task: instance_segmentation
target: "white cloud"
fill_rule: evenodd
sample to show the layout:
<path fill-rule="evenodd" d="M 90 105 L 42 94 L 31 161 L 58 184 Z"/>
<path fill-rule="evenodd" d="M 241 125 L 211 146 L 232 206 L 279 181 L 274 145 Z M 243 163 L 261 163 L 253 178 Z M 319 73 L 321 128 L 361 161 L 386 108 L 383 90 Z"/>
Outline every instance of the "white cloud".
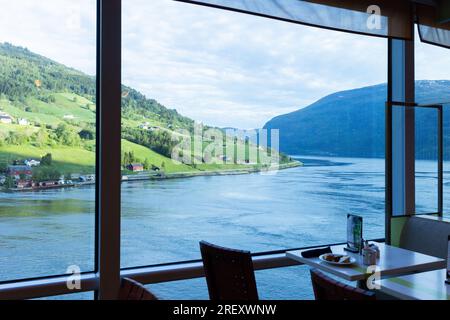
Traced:
<path fill-rule="evenodd" d="M 261 126 L 273 116 L 292 111 L 305 106 L 328 94 L 341 90 L 386 82 L 387 72 L 387 40 L 324 30 L 167 0 L 128 0 L 123 2 L 123 82 L 143 92 L 146 96 L 156 99 L 169 108 L 175 108 L 183 114 L 212 125 L 248 128 Z M 95 0 L 78 0 L 76 7 L 73 0 L 47 0 L 43 2 L 32 0 L 10 1 L 0 0 L 2 7 L 0 14 L 0 41 L 9 41 L 91 74 L 95 74 Z M 422 44 L 417 49 L 417 78 L 450 78 L 448 51 Z"/>
<path fill-rule="evenodd" d="M 417 41 L 415 53 L 416 57 L 416 79 L 425 80 L 450 80 L 450 54 L 449 49 L 442 48 Z M 416 37 L 419 37 L 416 31 Z"/>
<path fill-rule="evenodd" d="M 96 52 L 96 1 L 90 0 L 79 0 L 75 1 L 61 0 L 47 0 L 43 1 L 27 0 L 14 1 L 0 0 L 0 42 L 7 42 L 25 47 L 33 51 L 90 74 L 95 74 Z"/>
<path fill-rule="evenodd" d="M 332 92 L 386 81 L 386 41 L 294 25 L 272 20 L 169 1 L 153 1 L 151 5 L 146 2 L 134 0 L 127 8 L 140 7 L 139 19 L 135 14 L 128 24 L 124 16 L 124 40 L 127 51 L 124 55 L 124 72 L 129 83 L 165 104 L 177 108 L 181 113 L 215 125 L 247 127 L 261 126 L 273 116 L 300 108 Z M 126 34 L 135 34 L 139 27 L 140 39 L 127 40 Z M 358 50 L 348 50 L 350 45 Z M 340 62 L 346 66 L 337 66 Z M 348 76 L 358 73 L 355 77 Z"/>

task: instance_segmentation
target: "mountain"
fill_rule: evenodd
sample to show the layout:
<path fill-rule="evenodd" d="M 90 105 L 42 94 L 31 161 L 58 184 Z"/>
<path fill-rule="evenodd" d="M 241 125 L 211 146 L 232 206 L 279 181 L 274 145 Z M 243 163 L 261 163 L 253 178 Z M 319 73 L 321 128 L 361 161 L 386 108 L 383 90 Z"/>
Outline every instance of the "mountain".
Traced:
<path fill-rule="evenodd" d="M 34 97 L 44 102 L 48 102 L 51 95 L 58 92 L 69 92 L 83 97 L 95 104 L 95 96 L 96 88 L 95 77 L 87 75 L 81 72 L 34 53 L 25 48 L 20 47 L 7 43 L 0 43 L 0 95 L 18 104 L 26 104 L 26 98 Z M 135 90 L 126 86 L 122 86 L 123 93 L 122 105 L 123 117 L 134 120 L 141 120 L 145 117 L 155 118 L 166 126 L 170 125 L 174 127 L 189 128 L 193 126 L 193 120 L 182 116 L 175 110 L 171 110 L 160 104 L 156 100 L 147 98 L 142 94 Z"/>
<path fill-rule="evenodd" d="M 290 113 L 278 116 L 267 122 L 264 128 L 269 129 L 279 129 L 280 137 L 280 150 L 285 153 L 293 155 L 319 155 L 353 157 L 384 157 L 385 149 L 385 103 L 387 95 L 387 84 L 381 84 L 357 89 L 339 92 L 329 95 L 306 107 Z M 435 159 L 437 147 L 436 140 L 437 135 L 436 128 L 437 118 L 434 110 L 422 108 L 416 110 L 416 157 L 423 159 Z M 425 81 L 416 81 L 416 100 L 421 104 L 427 104 L 450 101 L 450 81 L 445 80 Z M 444 107 L 444 142 L 450 142 L 450 114 Z M 450 159 L 450 154 L 444 153 L 446 159 Z"/>
<path fill-rule="evenodd" d="M 66 174 L 95 172 L 96 114 L 96 78 L 32 52 L 27 49 L 7 43 L 0 43 L 0 175 L 4 174 L 8 165 L 15 163 L 22 163 L 26 159 L 38 159 L 51 153 L 52 165 L 57 172 Z M 214 171 L 226 169 L 259 169 L 267 164 L 262 163 L 267 150 L 262 147 L 257 163 L 250 162 L 248 150 L 251 144 L 243 139 L 235 139 L 231 136 L 225 136 L 222 144 L 224 153 L 208 148 L 208 155 L 214 163 L 204 163 L 196 156 L 196 163 L 192 163 L 193 155 L 186 154 L 185 150 L 178 150 L 179 157 L 183 157 L 184 163 L 173 163 L 172 153 L 180 138 L 184 138 L 189 141 L 188 135 L 179 133 L 178 128 L 196 135 L 193 120 L 179 114 L 176 110 L 167 108 L 155 100 L 148 98 L 136 90 L 123 85 L 121 106 L 122 110 L 122 167 L 125 173 L 129 164 L 137 162 L 142 163 L 145 170 L 151 171 L 163 168 L 165 173 Z M 237 155 L 228 155 L 226 164 L 222 162 L 231 143 Z M 290 162 L 288 157 L 281 155 L 282 164 Z M 213 128 L 205 125 L 202 130 Z M 204 142 L 203 147 L 207 148 L 209 144 Z"/>
<path fill-rule="evenodd" d="M 51 153 L 59 170 L 63 172 L 93 172 L 95 164 L 96 81 L 93 77 L 20 47 L 7 43 L 0 43 L 0 114 L 2 118 L 0 125 L 0 164 L 2 168 L 18 159 L 39 158 L 47 153 Z M 192 130 L 194 121 L 181 115 L 176 111 L 167 108 L 153 99 L 148 98 L 135 89 L 122 85 L 122 121 L 123 151 L 128 161 L 144 162 L 151 166 L 160 167 L 164 161 L 168 169 L 190 171 L 191 167 L 181 165 L 173 168 L 169 165 L 171 152 L 175 143 L 172 139 L 171 132 L 177 129 Z"/>

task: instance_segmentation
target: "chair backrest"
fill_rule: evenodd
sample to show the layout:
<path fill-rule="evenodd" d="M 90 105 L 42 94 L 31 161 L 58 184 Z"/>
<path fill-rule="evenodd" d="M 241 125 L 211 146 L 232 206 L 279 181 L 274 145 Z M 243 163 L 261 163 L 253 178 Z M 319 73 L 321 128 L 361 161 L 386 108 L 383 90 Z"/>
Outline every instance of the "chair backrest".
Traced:
<path fill-rule="evenodd" d="M 346 285 L 331 278 L 327 276 L 323 273 L 314 269 L 310 269 L 311 277 L 315 298 L 317 300 L 376 300 L 375 293 L 358 288 Z"/>
<path fill-rule="evenodd" d="M 211 300 L 258 300 L 258 296 L 252 258 L 250 252 L 225 248 L 213 245 L 206 242 L 202 241 L 200 247 L 209 294 Z"/>
<path fill-rule="evenodd" d="M 128 278 L 122 278 L 121 283 L 121 287 L 119 293 L 119 300 L 158 300 L 158 298 L 141 284 L 138 282 Z"/>
<path fill-rule="evenodd" d="M 450 235 L 450 222 L 444 220 L 440 220 L 433 217 L 408 217 L 402 230 L 400 238 L 400 247 L 409 250 L 445 259 L 447 258 L 448 235 Z"/>

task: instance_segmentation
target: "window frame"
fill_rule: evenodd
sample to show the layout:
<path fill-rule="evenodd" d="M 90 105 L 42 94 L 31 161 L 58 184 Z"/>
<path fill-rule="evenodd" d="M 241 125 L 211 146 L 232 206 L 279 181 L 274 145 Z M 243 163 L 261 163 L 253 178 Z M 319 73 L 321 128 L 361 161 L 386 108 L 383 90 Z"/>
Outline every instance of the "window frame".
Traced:
<path fill-rule="evenodd" d="M 121 0 L 96 0 L 96 27 L 96 104 L 97 108 L 96 117 L 96 166 L 95 205 L 94 270 L 80 273 L 83 283 L 87 281 L 89 292 L 94 288 L 91 282 L 93 278 L 99 284 L 95 286 L 95 297 L 99 299 L 114 299 L 117 295 L 120 285 L 120 245 L 121 173 L 120 169 L 121 159 L 121 16 Z M 29 298 L 36 297 L 35 288 L 55 281 L 59 283 L 62 277 L 67 279 L 67 275 L 57 274 L 53 275 L 9 280 L 0 282 L 0 298 L 4 295 L 3 291 L 10 292 L 16 283 L 18 291 L 31 285 Z M 66 289 L 62 290 L 61 294 L 79 292 Z"/>
<path fill-rule="evenodd" d="M 0 299 L 24 299 L 91 291 L 96 291 L 95 299 L 116 299 L 121 276 L 131 277 L 145 284 L 204 277 L 201 259 L 137 267 L 120 268 L 121 173 L 120 169 L 121 157 L 121 52 L 121 36 L 122 32 L 121 23 L 122 13 L 121 6 L 122 0 L 97 0 L 97 91 L 97 118 L 96 169 L 97 179 L 96 188 L 95 233 L 95 271 L 81 273 L 81 290 L 71 290 L 66 287 L 67 275 L 56 275 L 0 282 Z M 321 247 L 327 244 L 314 246 L 255 253 L 252 255 L 256 270 L 261 270 L 299 265 L 303 264 L 284 257 L 286 251 Z M 386 240 L 390 238 L 390 221 L 392 217 L 386 208 Z M 392 195 L 387 182 L 385 202 L 387 207 Z M 388 152 L 385 156 L 386 167 L 385 176 L 388 181 L 388 169 L 389 163 Z M 392 61 L 389 57 L 389 78 L 392 74 Z M 388 80 L 388 91 L 392 92 L 392 81 Z M 392 131 L 389 136 L 386 128 L 386 142 L 392 137 Z M 377 239 L 373 241 L 384 241 L 385 239 Z"/>
<path fill-rule="evenodd" d="M 444 159 L 443 154 L 444 149 L 443 144 L 444 137 L 443 134 L 443 104 L 431 104 L 421 105 L 414 103 L 408 103 L 395 101 L 391 101 L 386 103 L 387 127 L 392 128 L 393 125 L 392 118 L 392 111 L 394 107 L 400 107 L 413 110 L 416 108 L 436 109 L 437 111 L 438 151 L 438 169 L 437 212 L 431 212 L 417 213 L 415 209 L 413 215 L 422 216 L 427 216 L 436 215 L 439 217 L 443 217 L 443 163 Z M 412 215 L 405 212 L 402 214 L 393 215 L 391 212 L 391 218 L 398 218 L 410 216 Z M 386 179 L 388 187 L 387 190 L 392 190 L 392 179 Z M 387 161 L 391 164 L 393 160 L 389 154 Z M 392 139 L 392 129 L 391 129 L 390 135 L 391 133 L 390 139 Z M 389 147 L 392 148 L 392 142 Z M 414 161 L 416 160 L 414 156 Z"/>

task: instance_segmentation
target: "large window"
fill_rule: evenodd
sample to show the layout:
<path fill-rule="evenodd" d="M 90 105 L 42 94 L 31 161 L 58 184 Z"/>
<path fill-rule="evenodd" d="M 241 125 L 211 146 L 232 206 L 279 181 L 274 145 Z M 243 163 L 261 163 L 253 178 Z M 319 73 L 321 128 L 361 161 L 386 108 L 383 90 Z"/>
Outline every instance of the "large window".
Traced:
<path fill-rule="evenodd" d="M 346 241 L 346 218 L 349 213 L 364 217 L 364 239 L 384 238 L 385 230 L 385 103 L 387 99 L 387 40 L 309 27 L 233 12 L 168 0 L 133 0 L 121 1 L 103 0 L 49 0 L 38 2 L 27 0 L 13 2 L 3 1 L 0 16 L 0 286 L 23 279 L 49 277 L 35 282 L 62 299 L 72 297 L 91 299 L 95 289 L 101 298 L 115 298 L 120 269 L 200 260 L 198 241 L 203 240 L 224 246 L 265 253 L 294 248 Z M 438 211 L 438 109 L 418 105 L 414 114 L 415 144 L 415 213 L 430 213 Z M 450 209 L 448 193 L 449 101 L 449 55 L 443 49 L 416 42 L 416 101 L 420 104 L 444 104 L 444 214 Z M 313 297 L 305 265 L 257 272 L 258 284 L 268 299 L 300 299 Z M 162 298 L 181 298 L 176 292 L 184 291 L 184 298 L 207 298 L 204 278 L 151 285 Z M 69 296 L 70 290 L 60 285 L 66 278 L 52 276 L 85 271 L 82 291 Z M 393 162 L 406 172 L 412 163 L 401 154 Z M 407 78 L 394 71 L 403 65 L 393 58 L 393 77 Z M 397 145 L 413 150 L 400 134 Z M 399 184 L 400 193 L 413 184 Z M 124 15 L 121 29 L 117 15 Z M 393 50 L 397 59 L 402 50 Z"/>
<path fill-rule="evenodd" d="M 0 257 L 0 281 L 12 280 L 94 270 L 95 226 L 96 104 L 96 0 L 40 1 L 1 1 L 0 22 Z"/>
<path fill-rule="evenodd" d="M 351 213 L 364 216 L 365 238 L 384 238 L 384 112 L 387 93 L 386 84 L 387 40 L 311 28 L 235 13 L 170 1 L 144 1 L 134 0 L 123 3 L 122 173 L 122 267 L 128 267 L 173 262 L 200 258 L 198 241 L 205 240 L 221 245 L 258 252 L 346 241 L 346 214 Z M 273 168 L 274 158 L 281 163 L 278 170 L 265 170 Z"/>

